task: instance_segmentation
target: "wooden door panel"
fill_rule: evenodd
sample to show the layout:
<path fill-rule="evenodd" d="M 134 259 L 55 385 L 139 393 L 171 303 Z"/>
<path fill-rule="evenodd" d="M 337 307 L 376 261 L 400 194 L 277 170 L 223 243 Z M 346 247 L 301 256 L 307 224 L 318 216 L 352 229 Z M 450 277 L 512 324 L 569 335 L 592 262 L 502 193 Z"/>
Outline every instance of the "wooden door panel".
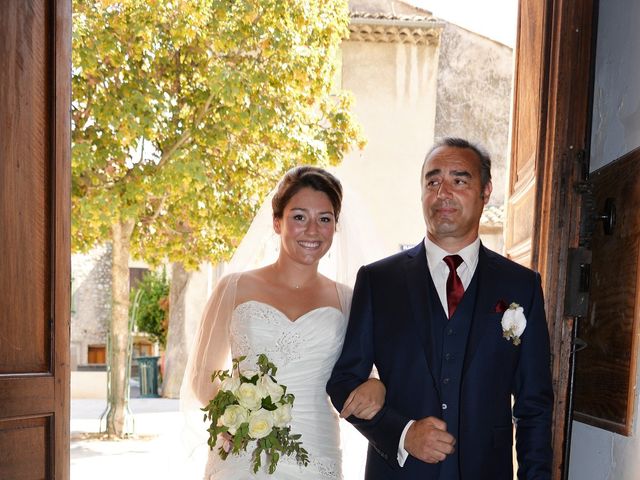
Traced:
<path fill-rule="evenodd" d="M 575 381 L 575 418 L 580 421 L 624 435 L 631 435 L 636 388 L 638 344 L 640 332 L 640 290 L 637 285 L 640 268 L 640 216 L 637 209 L 640 204 L 640 148 L 590 175 L 594 190 L 595 205 L 598 212 L 603 212 L 607 197 L 614 200 L 616 211 L 616 224 L 611 235 L 606 235 L 601 224 L 595 226 L 591 244 L 592 250 L 591 280 L 588 316 L 580 322 L 578 334 L 588 345 L 577 354 Z"/>
<path fill-rule="evenodd" d="M 541 130 L 545 123 L 543 103 L 545 99 L 545 55 L 547 28 L 545 21 L 547 16 L 547 3 L 534 0 L 519 0 L 518 36 L 515 55 L 516 69 L 514 79 L 514 105 L 512 125 L 512 138 L 509 186 L 507 198 L 507 225 L 505 243 L 505 252 L 508 257 L 526 266 L 531 266 L 532 233 L 535 221 L 536 183 L 536 166 L 544 146 L 540 140 Z"/>
<path fill-rule="evenodd" d="M 0 260 L 0 360 L 0 479 L 69 479 L 69 343 L 70 289 L 70 123 L 71 0 L 0 0 L 0 245 L 3 251 Z"/>
<path fill-rule="evenodd" d="M 512 145 L 511 184 L 513 191 L 522 189 L 534 177 L 539 143 L 539 134 L 543 125 L 542 118 L 543 111 L 541 101 L 544 97 L 542 92 L 545 70 L 540 67 L 544 65 L 547 6 L 545 2 L 526 0 L 521 0 L 519 4 L 518 39 L 516 51 L 515 96 L 517 100 L 514 105 L 513 123 L 514 133 Z"/>
<path fill-rule="evenodd" d="M 0 378 L 0 386 L 2 386 L 0 393 L 1 418 L 7 418 L 32 415 L 36 414 L 41 415 L 47 414 L 53 411 L 54 407 L 55 389 L 55 383 L 53 375 L 48 374 L 46 375 L 24 376 L 18 375 L 4 376 Z"/>
<path fill-rule="evenodd" d="M 0 421 L 0 449 L 2 455 L 12 459 L 12 462 L 0 462 L 0 478 L 16 480 L 31 480 L 47 478 L 48 466 L 42 460 L 50 457 L 49 449 L 50 445 L 50 416 Z"/>
<path fill-rule="evenodd" d="M 42 98 L 52 80 L 49 75 L 51 59 L 46 54 L 51 27 L 46 20 L 46 6 L 44 2 L 26 2 L 11 0 L 3 3 L 4 12 L 0 16 L 0 30 L 10 48 L 6 54 L 0 54 L 0 73 L 2 80 L 0 95 L 1 154 L 0 173 L 4 185 L 0 193 L 0 204 L 2 208 L 2 224 L 8 227 L 0 229 L 0 245 L 14 247 L 11 255 L 2 255 L 2 274 L 0 278 L 0 313 L 3 318 L 22 318 L 21 322 L 0 322 L 0 374 L 50 371 L 49 333 L 50 299 L 47 293 L 50 275 L 48 251 L 50 225 L 49 188 L 43 188 L 43 182 L 48 183 L 51 175 L 49 146 L 51 142 L 48 119 L 51 99 Z M 30 338 L 33 348 L 21 348 L 24 338 Z M 26 285 L 33 296 L 21 294 Z M 29 159 L 41 159 L 35 163 Z"/>

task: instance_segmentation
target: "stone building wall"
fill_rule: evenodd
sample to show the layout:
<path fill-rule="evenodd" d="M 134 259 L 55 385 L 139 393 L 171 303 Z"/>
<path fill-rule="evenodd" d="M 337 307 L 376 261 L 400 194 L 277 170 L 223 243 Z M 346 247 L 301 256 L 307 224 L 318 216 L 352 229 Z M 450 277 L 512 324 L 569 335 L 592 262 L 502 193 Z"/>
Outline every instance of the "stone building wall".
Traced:
<path fill-rule="evenodd" d="M 435 125 L 435 137 L 450 136 L 458 136 L 479 142 L 488 150 L 492 157 L 493 191 L 489 205 L 503 205 L 505 196 L 508 158 L 513 69 L 513 57 L 511 48 L 447 22 L 441 35 L 438 74 Z"/>
<path fill-rule="evenodd" d="M 78 365 L 88 364 L 88 347 L 94 345 L 106 345 L 109 321 L 111 314 L 111 244 L 105 244 L 86 254 L 72 254 L 72 303 L 71 326 L 71 357 L 72 369 L 76 369 Z"/>

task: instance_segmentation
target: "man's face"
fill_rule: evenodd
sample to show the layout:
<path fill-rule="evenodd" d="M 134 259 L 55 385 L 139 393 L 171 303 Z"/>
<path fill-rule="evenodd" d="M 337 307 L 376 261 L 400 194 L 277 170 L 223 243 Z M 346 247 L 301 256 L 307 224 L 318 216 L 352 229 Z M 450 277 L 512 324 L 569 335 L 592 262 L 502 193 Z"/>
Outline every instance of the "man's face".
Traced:
<path fill-rule="evenodd" d="M 492 188 L 490 181 L 482 189 L 481 182 L 480 160 L 472 149 L 443 146 L 434 150 L 426 160 L 422 170 L 422 200 L 423 212 L 427 229 L 427 234 L 432 241 L 447 251 L 457 251 L 475 240 L 478 235 L 479 222 L 484 206 L 488 202 Z"/>

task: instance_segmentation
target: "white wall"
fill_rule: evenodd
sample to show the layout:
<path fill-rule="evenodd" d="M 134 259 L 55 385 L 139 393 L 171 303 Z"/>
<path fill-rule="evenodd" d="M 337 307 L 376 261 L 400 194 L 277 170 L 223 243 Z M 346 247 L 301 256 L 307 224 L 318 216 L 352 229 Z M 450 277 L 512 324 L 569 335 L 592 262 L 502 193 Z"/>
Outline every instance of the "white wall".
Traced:
<path fill-rule="evenodd" d="M 640 53 L 640 31 L 636 24 L 640 16 L 640 2 L 628 0 L 608 0 L 600 3 L 596 61 L 596 69 L 591 156 L 591 171 L 598 169 L 640 146 Z M 569 480 L 640 480 L 640 445 L 638 421 L 638 397 L 636 391 L 633 434 L 627 437 L 577 422 L 573 422 L 569 476 Z"/>
<path fill-rule="evenodd" d="M 364 150 L 350 154 L 337 169 L 337 174 L 345 186 L 354 190 L 366 205 L 377 229 L 381 234 L 388 253 L 398 252 L 400 244 L 416 244 L 424 235 L 425 230 L 420 201 L 420 171 L 423 158 L 434 137 L 434 129 L 438 46 L 406 43 L 359 42 L 345 41 L 342 47 L 342 88 L 353 92 L 355 99 L 354 111 L 368 142 Z"/>
<path fill-rule="evenodd" d="M 70 395 L 71 399 L 98 399 L 107 401 L 107 371 L 71 371 L 70 386 Z"/>
<path fill-rule="evenodd" d="M 600 3 L 598 26 L 594 96 L 594 107 L 592 123 L 591 172 L 605 165 L 640 146 L 640 30 L 637 23 L 640 18 L 640 2 L 631 0 L 609 0 Z"/>

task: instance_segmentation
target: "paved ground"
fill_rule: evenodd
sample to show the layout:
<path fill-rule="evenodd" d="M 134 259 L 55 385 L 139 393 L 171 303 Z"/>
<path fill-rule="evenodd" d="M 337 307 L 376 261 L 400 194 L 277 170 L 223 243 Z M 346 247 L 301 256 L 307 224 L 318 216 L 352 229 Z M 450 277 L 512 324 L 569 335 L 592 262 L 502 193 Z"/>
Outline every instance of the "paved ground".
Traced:
<path fill-rule="evenodd" d="M 204 463 L 198 464 L 198 472 L 185 472 L 184 466 L 179 463 L 182 415 L 179 411 L 178 400 L 155 398 L 131 398 L 130 405 L 135 424 L 135 433 L 132 439 L 116 441 L 107 441 L 96 438 L 100 428 L 100 417 L 106 406 L 106 401 L 73 399 L 71 403 L 71 480 L 127 480 L 131 479 L 180 480 L 201 479 L 200 473 L 204 467 Z M 348 426 L 343 432 L 343 445 L 349 445 L 350 452 L 345 463 L 345 480 L 352 480 L 362 478 L 362 455 L 364 444 L 362 438 L 352 427 Z"/>
<path fill-rule="evenodd" d="M 170 469 L 169 461 L 171 448 L 171 440 L 179 429 L 180 414 L 177 400 L 146 398 L 133 398 L 130 403 L 135 425 L 134 436 L 130 439 L 118 441 L 106 441 L 95 437 L 100 430 L 100 417 L 106 406 L 106 402 L 97 400 L 71 400 L 71 480 L 86 480 L 117 479 L 122 480 L 151 478 L 155 479 L 182 478 L 168 476 Z"/>

